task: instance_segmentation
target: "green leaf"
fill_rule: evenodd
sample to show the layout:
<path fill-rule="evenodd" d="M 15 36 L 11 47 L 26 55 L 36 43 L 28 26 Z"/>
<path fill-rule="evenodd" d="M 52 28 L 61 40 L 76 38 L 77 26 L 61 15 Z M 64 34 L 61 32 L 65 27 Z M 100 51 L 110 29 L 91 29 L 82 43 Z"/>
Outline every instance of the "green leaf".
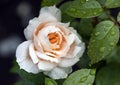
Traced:
<path fill-rule="evenodd" d="M 116 27 L 112 21 L 102 21 L 104 22 L 100 22 L 96 27 L 93 33 L 92 34 L 89 44 L 88 50 L 88 54 L 91 60 L 91 64 L 97 63 L 98 62 L 103 59 L 109 54 L 110 54 L 112 50 L 113 50 L 117 43 L 119 39 L 119 28 L 117 26 Z"/>
<path fill-rule="evenodd" d="M 62 13 L 62 22 L 68 23 L 69 22 L 73 21 L 74 19 L 74 18 L 64 13 Z"/>
<path fill-rule="evenodd" d="M 44 6 L 50 6 L 58 4 L 60 1 L 61 0 L 42 0 L 41 4 L 42 8 Z"/>
<path fill-rule="evenodd" d="M 76 1 L 72 1 L 65 3 L 61 6 L 61 10 L 65 13 L 73 17 L 78 18 L 88 18 L 97 16 L 102 13 L 103 10 L 102 9 L 101 5 L 95 0 L 74 0 Z"/>
<path fill-rule="evenodd" d="M 87 37 L 90 36 L 93 30 L 92 20 L 90 19 L 81 19 L 79 26 L 79 33 L 82 35 Z"/>
<path fill-rule="evenodd" d="M 97 0 L 104 8 L 105 2 L 106 0 Z"/>
<path fill-rule="evenodd" d="M 18 74 L 24 79 L 28 80 L 37 84 L 43 84 L 45 79 L 44 75 L 43 74 L 43 73 L 34 74 L 30 73 L 27 73 L 27 72 L 23 70 L 19 70 Z"/>
<path fill-rule="evenodd" d="M 77 64 L 78 67 L 81 68 L 89 68 L 90 59 L 89 58 L 86 51 L 85 52 L 82 57 L 81 57 L 79 62 Z"/>
<path fill-rule="evenodd" d="M 117 64 L 113 63 L 112 63 L 108 65 L 99 70 L 97 74 L 95 82 L 96 84 L 94 85 L 120 85 L 120 64 L 115 63 Z"/>
<path fill-rule="evenodd" d="M 110 56 L 109 54 L 109 57 L 106 58 L 107 62 L 108 63 L 115 62 L 120 63 L 120 46 L 116 46 L 112 52 Z"/>
<path fill-rule="evenodd" d="M 13 85 L 36 85 L 32 82 L 28 81 L 21 81 L 23 80 L 17 82 Z"/>
<path fill-rule="evenodd" d="M 56 81 L 52 79 L 48 78 L 45 78 L 45 85 L 57 85 Z"/>
<path fill-rule="evenodd" d="M 18 63 L 14 61 L 14 65 L 12 69 L 11 68 L 11 72 L 16 73 L 20 75 L 22 79 L 25 79 L 23 80 L 34 82 L 36 84 L 44 84 L 45 76 L 44 77 L 43 73 L 34 74 L 30 73 L 27 72 L 19 68 L 18 64 L 16 64 Z"/>
<path fill-rule="evenodd" d="M 102 14 L 98 16 L 99 21 L 109 20 L 109 19 L 108 15 L 104 12 Z M 108 9 L 107 11 L 109 12 Z"/>
<path fill-rule="evenodd" d="M 94 69 L 83 69 L 79 70 L 73 73 L 67 78 L 63 84 L 64 85 L 92 85 L 94 81 L 96 70 Z"/>
<path fill-rule="evenodd" d="M 119 11 L 117 18 L 117 20 L 120 24 L 120 12 Z"/>
<path fill-rule="evenodd" d="M 106 0 L 106 7 L 109 8 L 113 8 L 120 7 L 120 0 Z"/>

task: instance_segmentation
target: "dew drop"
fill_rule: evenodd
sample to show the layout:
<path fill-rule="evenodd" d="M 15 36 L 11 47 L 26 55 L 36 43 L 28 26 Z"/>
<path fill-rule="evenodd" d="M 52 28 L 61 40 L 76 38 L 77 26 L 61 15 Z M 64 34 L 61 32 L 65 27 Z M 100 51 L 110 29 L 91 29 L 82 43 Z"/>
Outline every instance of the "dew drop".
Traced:
<path fill-rule="evenodd" d="M 85 2 L 82 0 L 81 3 L 82 4 Z"/>
<path fill-rule="evenodd" d="M 108 49 L 108 51 L 111 51 L 111 49 Z"/>
<path fill-rule="evenodd" d="M 119 4 L 116 3 L 115 5 L 117 6 Z"/>
<path fill-rule="evenodd" d="M 94 12 L 94 16 L 95 15 L 98 13 Z"/>
<path fill-rule="evenodd" d="M 104 52 L 105 51 L 105 47 L 101 47 L 100 50 L 100 52 Z"/>
<path fill-rule="evenodd" d="M 113 31 L 110 33 L 113 35 L 115 35 L 115 32 Z"/>
<path fill-rule="evenodd" d="M 86 14 L 85 10 L 84 12 L 83 10 L 83 14 Z"/>
<path fill-rule="evenodd" d="M 77 14 L 79 13 L 74 13 L 75 16 L 79 15 Z"/>
<path fill-rule="evenodd" d="M 89 82 L 87 85 L 91 85 L 93 84 Z"/>
<path fill-rule="evenodd" d="M 90 73 L 91 75 L 95 75 L 96 71 L 95 70 L 91 70 Z"/>
<path fill-rule="evenodd" d="M 90 0 L 85 0 L 88 1 Z"/>
<path fill-rule="evenodd" d="M 114 46 L 114 43 L 112 42 L 111 41 L 110 46 Z"/>
<path fill-rule="evenodd" d="M 104 29 L 105 33 L 107 30 L 105 27 Z"/>
<path fill-rule="evenodd" d="M 97 32 L 96 31 L 95 36 L 97 36 L 101 33 L 99 32 Z"/>
<path fill-rule="evenodd" d="M 85 82 L 87 80 L 87 76 L 86 76 L 82 78 L 81 77 L 80 82 Z"/>
<path fill-rule="evenodd" d="M 92 43 L 96 41 L 95 40 L 91 40 Z"/>
<path fill-rule="evenodd" d="M 73 8 L 72 8 L 69 10 L 75 12 L 77 10 Z"/>

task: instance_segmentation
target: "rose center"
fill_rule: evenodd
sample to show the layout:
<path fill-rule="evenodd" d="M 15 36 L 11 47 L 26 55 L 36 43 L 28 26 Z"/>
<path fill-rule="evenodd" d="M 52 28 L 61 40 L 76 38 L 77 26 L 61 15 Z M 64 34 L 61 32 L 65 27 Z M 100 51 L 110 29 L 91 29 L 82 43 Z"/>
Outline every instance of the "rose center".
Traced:
<path fill-rule="evenodd" d="M 54 43 L 58 44 L 60 40 L 60 38 L 58 34 L 56 33 L 51 33 L 49 35 L 48 33 L 49 42 L 52 44 L 56 44 Z"/>

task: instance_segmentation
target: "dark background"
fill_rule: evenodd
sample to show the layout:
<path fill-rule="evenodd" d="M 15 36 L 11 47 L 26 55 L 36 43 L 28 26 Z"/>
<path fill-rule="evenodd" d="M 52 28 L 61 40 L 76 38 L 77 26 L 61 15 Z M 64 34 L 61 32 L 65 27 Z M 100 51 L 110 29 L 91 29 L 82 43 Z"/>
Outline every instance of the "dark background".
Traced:
<path fill-rule="evenodd" d="M 39 13 L 40 8 L 40 4 L 41 0 L 0 0 L 0 85 L 13 85 L 13 83 L 17 81 L 18 77 L 18 75 L 13 74 L 9 72 L 11 67 L 12 67 L 12 63 L 15 58 L 15 51 L 17 46 L 23 41 L 25 41 L 25 38 L 23 32 L 24 28 L 28 25 L 30 19 L 31 19 L 36 16 L 37 17 Z"/>

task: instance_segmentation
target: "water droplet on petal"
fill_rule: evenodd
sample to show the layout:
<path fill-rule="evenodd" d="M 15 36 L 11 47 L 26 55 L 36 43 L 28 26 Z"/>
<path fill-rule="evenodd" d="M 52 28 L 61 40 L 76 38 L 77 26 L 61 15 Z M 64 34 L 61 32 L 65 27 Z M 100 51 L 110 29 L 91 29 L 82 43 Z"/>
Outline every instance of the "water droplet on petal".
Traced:
<path fill-rule="evenodd" d="M 82 78 L 81 77 L 80 82 L 85 82 L 87 80 L 87 76 L 86 76 Z"/>
<path fill-rule="evenodd" d="M 101 47 L 100 50 L 100 52 L 104 52 L 105 51 L 105 47 Z"/>

